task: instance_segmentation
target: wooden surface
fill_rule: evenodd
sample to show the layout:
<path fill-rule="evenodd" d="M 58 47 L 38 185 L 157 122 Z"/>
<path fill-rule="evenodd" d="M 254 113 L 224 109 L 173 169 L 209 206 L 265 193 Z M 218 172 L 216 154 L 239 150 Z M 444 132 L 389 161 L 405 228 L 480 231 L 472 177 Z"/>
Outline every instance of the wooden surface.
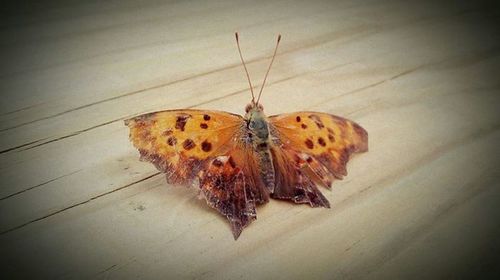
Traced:
<path fill-rule="evenodd" d="M 384 1 L 218 1 L 207 5 L 205 1 L 110 1 L 54 1 L 15 7 L 3 15 L 0 28 L 1 47 L 0 166 L 0 234 L 2 274 L 51 278 L 138 278 L 255 279 L 448 278 L 485 275 L 495 269 L 500 242 L 500 155 L 500 86 L 498 79 L 500 60 L 500 33 L 498 27 L 498 9 L 487 5 L 429 1 L 416 2 Z M 353 119 L 369 131 L 370 151 L 354 158 L 348 165 L 349 176 L 324 192 L 332 204 L 332 209 L 316 209 L 274 201 L 258 209 L 258 220 L 251 224 L 235 243 L 226 220 L 196 198 L 197 190 L 169 186 L 151 164 L 138 161 L 138 153 L 129 142 L 124 118 L 150 111 L 190 107 L 224 110 L 241 114 L 250 97 L 232 34 L 239 30 L 242 48 L 255 84 L 259 84 L 265 72 L 278 32 L 284 36 L 262 100 L 268 114 L 305 110 L 327 112 Z"/>

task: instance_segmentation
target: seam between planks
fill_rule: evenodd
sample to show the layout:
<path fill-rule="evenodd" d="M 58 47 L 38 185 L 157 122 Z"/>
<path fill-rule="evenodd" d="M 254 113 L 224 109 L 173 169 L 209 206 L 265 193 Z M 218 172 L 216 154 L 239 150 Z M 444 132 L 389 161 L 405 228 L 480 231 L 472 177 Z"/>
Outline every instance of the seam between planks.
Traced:
<path fill-rule="evenodd" d="M 16 196 L 23 193 L 37 188 L 58 180 L 63 178 L 77 173 L 83 170 L 84 169 L 81 169 L 74 171 L 67 174 L 63 175 L 57 177 L 44 182 L 28 188 L 22 190 L 5 196 L 1 198 L 0 197 L 0 201 Z"/>
<path fill-rule="evenodd" d="M 86 200 L 72 205 L 59 210 L 55 211 L 43 216 L 29 221 L 0 232 L 0 236 L 5 234 L 19 229 L 29 225 L 36 222 L 40 221 L 68 210 L 76 207 L 81 206 L 92 201 L 121 190 L 132 186 L 147 180 L 161 174 L 161 172 L 157 172 L 153 174 L 131 183 L 104 193 L 94 196 Z"/>

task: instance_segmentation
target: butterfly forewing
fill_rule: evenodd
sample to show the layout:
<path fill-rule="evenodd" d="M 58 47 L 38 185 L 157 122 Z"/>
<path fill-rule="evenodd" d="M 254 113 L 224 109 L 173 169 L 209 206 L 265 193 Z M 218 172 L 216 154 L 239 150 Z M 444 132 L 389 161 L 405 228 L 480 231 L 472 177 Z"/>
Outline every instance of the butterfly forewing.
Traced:
<path fill-rule="evenodd" d="M 189 110 L 173 110 L 152 113 L 139 116 L 125 121 L 130 129 L 130 138 L 134 145 L 140 152 L 143 159 L 153 162 L 159 170 L 166 172 L 168 181 L 172 183 L 189 183 L 196 175 L 207 159 L 224 152 L 228 147 L 227 143 L 240 132 L 240 127 L 244 125 L 243 117 L 224 112 Z"/>

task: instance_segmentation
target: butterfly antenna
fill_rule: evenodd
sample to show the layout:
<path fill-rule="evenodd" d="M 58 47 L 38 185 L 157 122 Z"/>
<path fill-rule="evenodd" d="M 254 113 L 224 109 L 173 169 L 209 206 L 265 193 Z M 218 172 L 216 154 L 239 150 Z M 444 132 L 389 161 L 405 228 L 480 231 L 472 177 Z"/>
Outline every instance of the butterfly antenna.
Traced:
<path fill-rule="evenodd" d="M 238 32 L 235 32 L 235 36 L 239 53 L 241 61 L 242 61 L 249 85 L 252 97 L 252 103 L 255 104 L 255 98 L 253 90 L 253 86 L 252 86 L 249 74 L 245 63 L 243 58 L 239 42 Z"/>
<path fill-rule="evenodd" d="M 259 103 L 262 92 L 266 81 L 272 65 L 276 55 L 279 44 L 281 39 L 281 35 L 279 35 L 277 41 L 276 45 L 272 58 L 271 62 L 268 68 L 262 85 L 257 99 L 257 104 Z"/>

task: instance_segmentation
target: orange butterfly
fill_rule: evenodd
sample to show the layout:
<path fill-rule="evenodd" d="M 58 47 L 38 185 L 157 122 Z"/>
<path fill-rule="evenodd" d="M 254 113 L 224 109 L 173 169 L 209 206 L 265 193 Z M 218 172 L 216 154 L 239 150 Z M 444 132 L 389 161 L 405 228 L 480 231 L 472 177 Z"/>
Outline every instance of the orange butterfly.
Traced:
<path fill-rule="evenodd" d="M 308 204 L 313 207 L 330 207 L 329 202 L 318 189 L 317 185 L 330 188 L 333 181 L 347 175 L 346 165 L 352 153 L 368 151 L 368 136 L 366 131 L 356 123 L 340 117 L 324 113 L 310 112 L 299 112 L 266 117 L 259 101 L 266 80 L 277 51 L 281 36 L 279 36 L 273 56 L 256 101 L 248 72 L 242 56 L 237 33 L 236 40 L 240 57 L 247 76 L 252 96 L 251 103 L 247 105 L 245 117 L 227 112 L 196 110 L 170 110 L 146 114 L 126 120 L 125 124 L 130 128 L 130 138 L 134 146 L 139 150 L 142 160 L 150 161 L 161 171 L 165 172 L 169 184 L 199 184 L 200 191 L 210 206 L 216 209 L 229 219 L 235 240 L 239 237 L 244 227 L 256 218 L 256 206 L 268 202 L 270 198 L 288 200 L 298 203 Z"/>

